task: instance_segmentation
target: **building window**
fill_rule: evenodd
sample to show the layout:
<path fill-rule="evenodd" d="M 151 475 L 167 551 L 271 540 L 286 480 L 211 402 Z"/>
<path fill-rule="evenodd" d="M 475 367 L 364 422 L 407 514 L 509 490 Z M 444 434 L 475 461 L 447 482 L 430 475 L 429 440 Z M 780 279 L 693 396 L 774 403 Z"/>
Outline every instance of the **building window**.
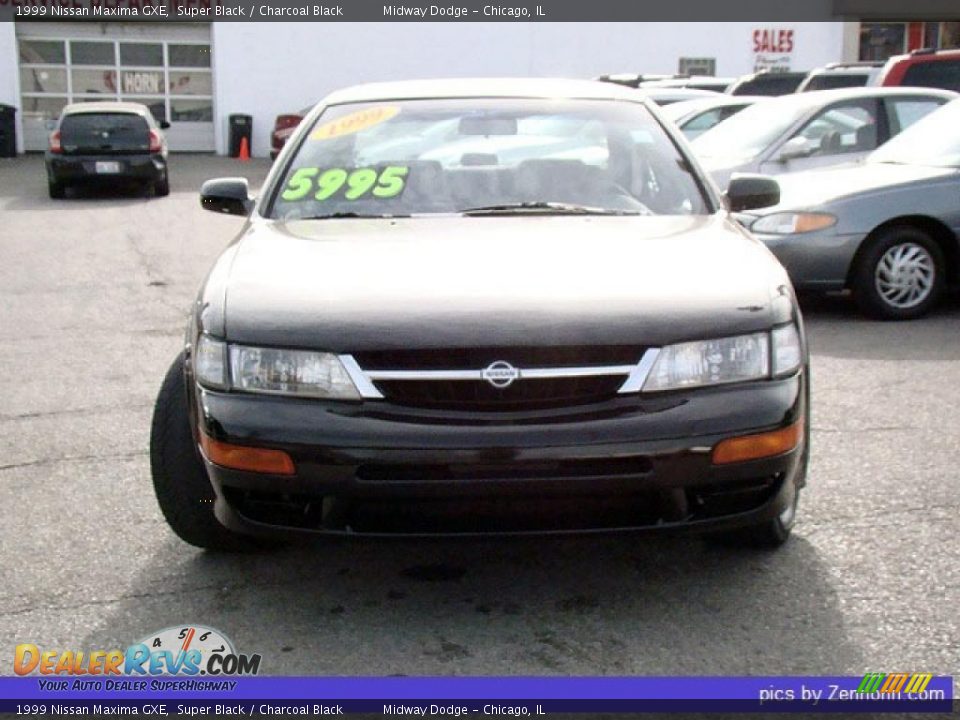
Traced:
<path fill-rule="evenodd" d="M 108 96 L 102 99 L 114 100 L 116 95 L 116 72 L 112 69 L 94 69 L 85 68 L 71 70 L 72 94 L 96 94 Z"/>
<path fill-rule="evenodd" d="M 939 23 L 940 27 L 940 48 L 960 48 L 960 22 L 952 21 L 950 22 L 943 22 Z"/>
<path fill-rule="evenodd" d="M 101 65 L 113 67 L 116 63 L 114 42 L 88 42 L 72 41 L 71 46 L 71 65 Z"/>
<path fill-rule="evenodd" d="M 861 61 L 884 61 L 892 56 L 904 53 L 906 49 L 906 23 L 862 23 L 860 31 L 860 50 L 859 55 Z"/>
<path fill-rule="evenodd" d="M 19 47 L 19 55 L 20 63 L 39 64 L 64 64 L 66 59 L 63 41 L 33 40 L 20 40 Z"/>
<path fill-rule="evenodd" d="M 68 91 L 66 70 L 60 68 L 38 67 L 20 67 L 20 79 L 21 93 L 55 93 L 64 94 Z"/>
<path fill-rule="evenodd" d="M 169 51 L 169 66 L 174 67 L 189 68 L 193 67 L 204 68 L 209 68 L 211 65 L 210 52 L 210 45 L 193 44 L 189 45 L 181 44 L 170 44 L 168 49 Z"/>
<path fill-rule="evenodd" d="M 157 43 L 120 43 L 120 61 L 122 65 L 133 66 L 142 66 L 161 67 L 164 65 L 163 56 L 163 48 L 161 44 Z"/>

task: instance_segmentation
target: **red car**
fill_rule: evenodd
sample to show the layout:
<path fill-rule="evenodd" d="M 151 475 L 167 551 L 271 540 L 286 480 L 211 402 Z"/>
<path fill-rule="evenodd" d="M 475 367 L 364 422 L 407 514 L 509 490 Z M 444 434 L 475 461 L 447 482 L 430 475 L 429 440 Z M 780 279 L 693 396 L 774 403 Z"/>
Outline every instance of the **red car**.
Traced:
<path fill-rule="evenodd" d="M 286 142 L 303 118 L 312 108 L 312 106 L 301 109 L 296 113 L 278 115 L 275 121 L 274 129 L 271 134 L 271 159 L 275 159 Z"/>
<path fill-rule="evenodd" d="M 960 92 L 960 49 L 940 51 L 929 49 L 919 49 L 908 54 L 891 57 L 881 71 L 876 84 L 887 86 L 915 86 L 945 89 Z"/>

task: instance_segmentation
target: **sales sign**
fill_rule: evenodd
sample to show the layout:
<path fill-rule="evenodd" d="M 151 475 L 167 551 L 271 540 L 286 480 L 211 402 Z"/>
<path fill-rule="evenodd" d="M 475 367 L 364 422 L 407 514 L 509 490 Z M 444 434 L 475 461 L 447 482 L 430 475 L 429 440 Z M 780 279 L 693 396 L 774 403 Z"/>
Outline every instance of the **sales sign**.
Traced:
<path fill-rule="evenodd" d="M 774 28 L 754 28 L 752 35 L 752 51 L 754 55 L 754 71 L 790 71 L 793 50 L 795 46 L 795 32 L 793 28 Z"/>

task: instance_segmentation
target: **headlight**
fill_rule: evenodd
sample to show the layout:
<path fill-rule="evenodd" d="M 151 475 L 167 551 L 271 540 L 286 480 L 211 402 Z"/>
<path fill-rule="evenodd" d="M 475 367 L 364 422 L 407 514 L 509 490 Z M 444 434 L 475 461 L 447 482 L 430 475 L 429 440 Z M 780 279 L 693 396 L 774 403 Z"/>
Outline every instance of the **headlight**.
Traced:
<path fill-rule="evenodd" d="M 257 348 L 231 345 L 229 351 L 233 388 L 247 392 L 333 399 L 359 400 L 361 396 L 337 356 L 329 353 L 295 350 Z"/>
<path fill-rule="evenodd" d="M 769 352 L 769 334 L 765 332 L 740 336 L 672 345 L 663 347 L 643 387 L 643 391 L 657 391 L 745 381 L 769 377 L 770 371 Z"/>
<path fill-rule="evenodd" d="M 194 372 L 199 383 L 208 388 L 221 390 L 234 389 L 246 392 L 332 399 L 359 400 L 360 395 L 338 357 L 334 354 L 299 350 L 269 349 L 230 345 L 204 335 L 199 338 L 194 354 Z"/>
<path fill-rule="evenodd" d="M 228 385 L 226 357 L 226 344 L 204 335 L 199 338 L 196 346 L 193 359 L 194 372 L 197 379 L 204 386 L 216 389 L 225 389 Z"/>
<path fill-rule="evenodd" d="M 836 224 L 837 218 L 833 215 L 826 213 L 778 213 L 762 217 L 753 224 L 750 229 L 756 232 L 772 234 L 796 234 L 810 232 L 829 228 Z"/>
<path fill-rule="evenodd" d="M 721 384 L 785 376 L 798 370 L 804 358 L 798 327 L 793 323 L 775 327 L 770 333 L 764 332 L 726 338 L 670 345 L 662 348 L 641 390 L 651 392 Z"/>

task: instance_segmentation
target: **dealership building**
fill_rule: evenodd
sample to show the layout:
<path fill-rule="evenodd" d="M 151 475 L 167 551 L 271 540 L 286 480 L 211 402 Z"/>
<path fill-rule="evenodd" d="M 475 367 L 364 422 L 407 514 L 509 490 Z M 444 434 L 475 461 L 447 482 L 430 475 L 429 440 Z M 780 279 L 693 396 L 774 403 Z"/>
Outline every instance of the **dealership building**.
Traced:
<path fill-rule="evenodd" d="M 683 71 L 735 77 L 762 68 L 805 70 L 836 61 L 879 60 L 918 47 L 957 47 L 960 43 L 960 22 L 837 22 L 770 24 L 742 22 L 716 23 L 558 23 L 542 22 L 458 23 L 383 23 L 109 22 L 79 21 L 71 22 L 0 22 L 0 103 L 16 107 L 17 151 L 43 151 L 53 122 L 66 103 L 105 99 L 134 100 L 148 105 L 157 117 L 171 121 L 168 138 L 172 150 L 226 153 L 229 115 L 245 114 L 253 116 L 253 155 L 266 156 L 275 115 L 300 110 L 336 88 L 363 82 L 451 76 L 525 76 L 588 77 L 617 72 L 672 73 Z"/>

